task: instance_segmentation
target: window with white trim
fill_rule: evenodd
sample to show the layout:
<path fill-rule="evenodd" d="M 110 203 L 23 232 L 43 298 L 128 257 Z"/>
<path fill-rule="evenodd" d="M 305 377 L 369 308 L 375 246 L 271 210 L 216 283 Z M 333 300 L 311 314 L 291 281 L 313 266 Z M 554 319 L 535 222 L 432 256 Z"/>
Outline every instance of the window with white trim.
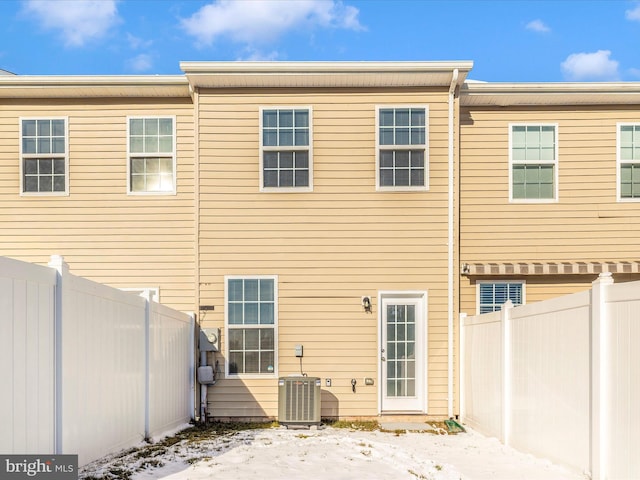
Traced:
<path fill-rule="evenodd" d="M 226 300 L 227 350 L 227 374 L 232 376 L 245 374 L 260 375 L 273 375 L 277 374 L 276 361 L 277 293 L 277 277 L 226 277 Z"/>
<path fill-rule="evenodd" d="M 481 314 L 501 310 L 502 305 L 509 299 L 515 306 L 524 304 L 524 282 L 482 282 L 478 284 L 478 313 Z"/>
<path fill-rule="evenodd" d="M 557 125 L 537 125 L 511 125 L 510 138 L 510 162 L 511 200 L 518 201 L 526 200 L 541 201 L 555 200 L 557 196 Z"/>
<path fill-rule="evenodd" d="M 427 133 L 427 115 L 428 111 L 426 107 L 378 107 L 378 115 L 377 187 L 381 190 L 424 190 L 428 188 Z"/>
<path fill-rule="evenodd" d="M 640 124 L 619 124 L 618 141 L 618 157 L 619 199 L 624 200 L 635 200 L 640 199 Z"/>
<path fill-rule="evenodd" d="M 312 135 L 311 122 L 311 108 L 266 108 L 261 110 L 261 189 L 266 190 L 290 189 L 303 190 L 310 190 L 312 186 L 312 153 L 310 148 Z"/>
<path fill-rule="evenodd" d="M 175 193 L 175 117 L 130 117 L 128 121 L 129 181 L 129 193 L 137 193 L 170 194 Z"/>
<path fill-rule="evenodd" d="M 45 119 L 21 119 L 21 190 L 23 194 L 39 194 L 64 195 L 68 193 L 67 123 L 66 118 L 49 118 Z"/>

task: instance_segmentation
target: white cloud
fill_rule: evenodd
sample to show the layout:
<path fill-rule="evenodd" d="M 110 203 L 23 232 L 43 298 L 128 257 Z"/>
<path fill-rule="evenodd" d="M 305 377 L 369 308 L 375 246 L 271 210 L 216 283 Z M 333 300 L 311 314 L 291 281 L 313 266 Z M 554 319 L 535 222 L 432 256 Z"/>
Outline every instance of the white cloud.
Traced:
<path fill-rule="evenodd" d="M 237 59 L 237 61 L 275 61 L 280 59 L 280 53 L 276 51 L 272 51 L 268 53 L 266 53 L 250 48 L 246 48 L 246 54 Z"/>
<path fill-rule="evenodd" d="M 626 9 L 625 16 L 627 20 L 636 21 L 640 21 L 640 4 L 637 4 L 635 8 L 628 10 L 627 11 Z"/>
<path fill-rule="evenodd" d="M 551 30 L 542 20 L 538 19 L 529 22 L 525 27 L 528 30 L 541 33 L 547 33 L 551 31 Z"/>
<path fill-rule="evenodd" d="M 153 42 L 152 40 L 144 40 L 131 34 L 127 32 L 126 37 L 130 47 L 135 50 L 142 48 L 147 48 L 151 46 Z"/>
<path fill-rule="evenodd" d="M 355 30 L 363 29 L 358 20 L 359 9 L 333 0 L 301 0 L 284 2 L 280 0 L 218 0 L 203 7 L 190 17 L 182 20 L 182 27 L 202 44 L 211 45 L 218 37 L 227 37 L 234 41 L 251 45 L 267 41 L 272 41 L 289 30 L 302 29 L 317 26 L 328 28 L 341 28 Z"/>
<path fill-rule="evenodd" d="M 128 65 L 130 69 L 136 72 L 142 72 L 150 70 L 153 66 L 152 56 L 145 54 L 140 54 L 133 58 L 128 61 Z"/>
<path fill-rule="evenodd" d="M 561 63 L 561 69 L 566 79 L 572 81 L 583 81 L 587 80 L 604 81 L 614 81 L 619 79 L 619 75 L 618 70 L 619 62 L 610 58 L 611 51 L 607 50 L 601 50 L 591 53 L 576 53 L 569 55 L 565 61 Z"/>
<path fill-rule="evenodd" d="M 110 28 L 119 21 L 116 5 L 116 0 L 59 0 L 55 1 L 39 0 L 28 0 L 25 5 L 26 13 L 34 16 L 37 21 L 47 30 L 60 30 L 67 46 L 83 46 L 86 41 L 104 36 Z"/>

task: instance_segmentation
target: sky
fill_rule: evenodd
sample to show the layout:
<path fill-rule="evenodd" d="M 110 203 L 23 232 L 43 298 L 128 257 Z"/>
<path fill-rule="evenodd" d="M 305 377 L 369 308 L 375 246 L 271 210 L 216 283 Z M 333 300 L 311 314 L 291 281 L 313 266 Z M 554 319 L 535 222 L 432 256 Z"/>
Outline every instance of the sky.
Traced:
<path fill-rule="evenodd" d="M 181 74 L 179 63 L 183 61 L 441 61 L 472 60 L 475 66 L 468 77 L 475 80 L 497 82 L 640 81 L 640 0 L 541 0 L 533 1 L 505 0 L 493 1 L 471 0 L 64 0 L 0 0 L 0 69 L 20 75 L 118 75 Z"/>

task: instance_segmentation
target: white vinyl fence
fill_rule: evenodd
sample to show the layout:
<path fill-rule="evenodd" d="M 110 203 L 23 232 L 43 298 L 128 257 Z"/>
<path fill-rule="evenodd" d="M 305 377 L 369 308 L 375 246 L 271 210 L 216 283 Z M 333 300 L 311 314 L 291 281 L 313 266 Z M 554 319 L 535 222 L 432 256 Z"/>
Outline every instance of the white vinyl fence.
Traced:
<path fill-rule="evenodd" d="M 61 256 L 53 256 L 48 268 L 0 257 L 0 381 L 3 391 L 0 398 L 0 452 L 7 454 L 78 454 L 81 465 L 189 422 L 193 414 L 194 318 L 138 296 L 71 275 Z"/>
<path fill-rule="evenodd" d="M 610 274 L 602 274 L 591 290 L 539 303 L 515 307 L 508 302 L 500 312 L 461 318 L 461 415 L 464 422 L 484 434 L 495 436 L 514 448 L 565 464 L 580 472 L 588 472 L 593 479 L 621 479 L 640 478 L 640 378 L 640 281 L 614 285 Z"/>

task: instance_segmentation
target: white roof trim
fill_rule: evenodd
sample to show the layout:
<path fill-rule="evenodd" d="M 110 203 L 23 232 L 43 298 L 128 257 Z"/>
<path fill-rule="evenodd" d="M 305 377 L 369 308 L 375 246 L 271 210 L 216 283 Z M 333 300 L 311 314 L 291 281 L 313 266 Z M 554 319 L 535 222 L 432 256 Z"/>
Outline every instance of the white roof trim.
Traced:
<path fill-rule="evenodd" d="M 507 106 L 530 105 L 586 105 L 609 104 L 635 104 L 640 103 L 640 82 L 620 82 L 598 83 L 591 82 L 575 83 L 571 82 L 561 83 L 486 83 L 466 82 L 461 91 L 460 97 L 462 106 Z"/>
<path fill-rule="evenodd" d="M 425 87 L 450 87 L 454 69 L 459 71 L 459 77 L 456 84 L 461 86 L 473 65 L 472 61 L 444 61 L 442 62 L 181 62 L 180 67 L 185 73 L 193 87 L 206 88 L 254 88 L 333 87 L 410 87 L 414 86 Z"/>
<path fill-rule="evenodd" d="M 38 76 L 2 75 L 0 79 L 0 98 L 40 98 L 63 97 L 69 98 L 80 97 L 122 97 L 126 96 L 141 97 L 176 97 L 189 96 L 189 82 L 183 75 L 165 76 L 144 75 L 132 76 Z"/>

